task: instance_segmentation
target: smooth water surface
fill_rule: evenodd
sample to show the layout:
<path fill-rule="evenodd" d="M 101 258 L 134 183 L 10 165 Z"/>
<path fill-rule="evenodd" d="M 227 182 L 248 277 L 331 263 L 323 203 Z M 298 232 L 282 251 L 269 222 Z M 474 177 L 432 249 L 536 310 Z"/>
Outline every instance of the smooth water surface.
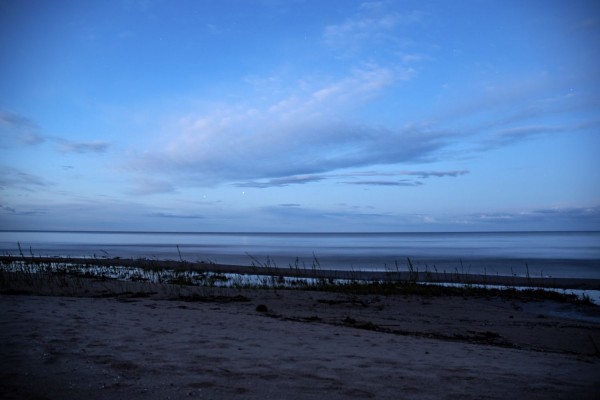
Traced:
<path fill-rule="evenodd" d="M 539 276 L 600 278 L 600 232 L 505 232 L 439 233 L 176 233 L 154 232 L 63 232 L 1 231 L 0 236 L 0 253 L 19 255 L 18 244 L 26 255 L 30 253 L 46 256 L 147 258 L 198 261 L 245 265 L 264 263 L 269 259 L 279 267 L 294 265 L 310 268 L 316 259 L 321 268 L 366 270 L 371 269 L 407 269 L 409 258 L 415 268 L 452 272 L 526 275 Z"/>

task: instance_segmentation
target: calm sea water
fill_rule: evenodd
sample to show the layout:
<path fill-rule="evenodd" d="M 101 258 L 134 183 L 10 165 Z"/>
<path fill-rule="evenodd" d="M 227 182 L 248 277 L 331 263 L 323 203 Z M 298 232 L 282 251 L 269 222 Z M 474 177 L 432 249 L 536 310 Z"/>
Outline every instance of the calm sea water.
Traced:
<path fill-rule="evenodd" d="M 0 253 L 18 255 L 18 243 L 27 255 L 30 250 L 36 255 L 167 259 L 211 262 L 245 265 L 264 263 L 269 259 L 279 267 L 294 265 L 297 259 L 300 266 L 310 267 L 316 257 L 321 268 L 365 270 L 396 268 L 407 270 L 408 257 L 416 268 L 452 272 L 521 275 L 529 274 L 535 276 L 600 278 L 600 232 L 496 232 L 474 233 L 176 233 L 154 232 L 64 232 L 0 231 Z"/>

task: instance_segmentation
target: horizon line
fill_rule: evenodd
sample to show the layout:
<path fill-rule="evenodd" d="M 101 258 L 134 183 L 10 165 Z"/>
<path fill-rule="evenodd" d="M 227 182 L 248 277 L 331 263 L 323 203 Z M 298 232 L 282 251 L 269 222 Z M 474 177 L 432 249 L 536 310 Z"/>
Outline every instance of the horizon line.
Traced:
<path fill-rule="evenodd" d="M 140 230 L 69 230 L 47 229 L 0 229 L 0 232 L 42 233 L 111 233 L 134 234 L 445 234 L 468 233 L 548 233 L 552 232 L 557 233 L 600 233 L 600 230 L 500 230 L 446 231 L 156 231 L 152 230 L 148 231 Z"/>

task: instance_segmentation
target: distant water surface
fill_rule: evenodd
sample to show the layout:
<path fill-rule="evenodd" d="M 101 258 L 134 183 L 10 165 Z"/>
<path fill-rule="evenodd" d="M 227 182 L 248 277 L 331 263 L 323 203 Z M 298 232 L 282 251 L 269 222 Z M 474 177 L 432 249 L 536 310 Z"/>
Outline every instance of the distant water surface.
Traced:
<path fill-rule="evenodd" d="M 420 270 L 511 275 L 522 275 L 564 277 L 600 278 L 600 232 L 488 232 L 446 233 L 187 233 L 140 232 L 0 231 L 0 253 L 17 255 L 19 242 L 24 253 L 46 256 L 147 258 L 198 261 L 245 265 L 264 263 L 269 259 L 280 268 L 296 264 L 310 268 L 316 258 L 321 268 L 362 270 L 407 269 L 408 259 Z"/>

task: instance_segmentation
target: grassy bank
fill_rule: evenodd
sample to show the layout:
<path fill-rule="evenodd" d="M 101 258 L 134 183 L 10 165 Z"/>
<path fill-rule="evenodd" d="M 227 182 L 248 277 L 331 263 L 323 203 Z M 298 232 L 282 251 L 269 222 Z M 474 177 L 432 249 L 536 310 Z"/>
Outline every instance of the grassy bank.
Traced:
<path fill-rule="evenodd" d="M 326 291 L 353 294 L 450 296 L 489 296 L 525 299 L 548 299 L 573 302 L 590 302 L 590 297 L 584 293 L 579 296 L 569 293 L 565 289 L 600 289 L 600 283 L 592 280 L 492 276 L 454 273 L 450 274 L 416 270 L 408 259 L 408 270 L 401 270 L 398 265 L 384 271 L 339 271 L 322 269 L 316 258 L 310 266 L 291 265 L 287 268 L 279 268 L 268 258 L 264 263 L 254 259 L 251 266 L 239 266 L 208 263 L 192 263 L 184 261 L 136 259 L 76 258 L 21 256 L 0 256 L 0 289 L 5 292 L 39 292 L 51 287 L 76 294 L 85 294 L 85 287 L 91 281 L 98 283 L 113 281 L 122 285 L 111 285 L 112 290 L 142 294 L 160 286 L 175 294 L 179 292 L 184 297 L 185 287 L 222 288 L 238 289 L 251 288 L 260 288 L 272 290 L 294 289 Z"/>

